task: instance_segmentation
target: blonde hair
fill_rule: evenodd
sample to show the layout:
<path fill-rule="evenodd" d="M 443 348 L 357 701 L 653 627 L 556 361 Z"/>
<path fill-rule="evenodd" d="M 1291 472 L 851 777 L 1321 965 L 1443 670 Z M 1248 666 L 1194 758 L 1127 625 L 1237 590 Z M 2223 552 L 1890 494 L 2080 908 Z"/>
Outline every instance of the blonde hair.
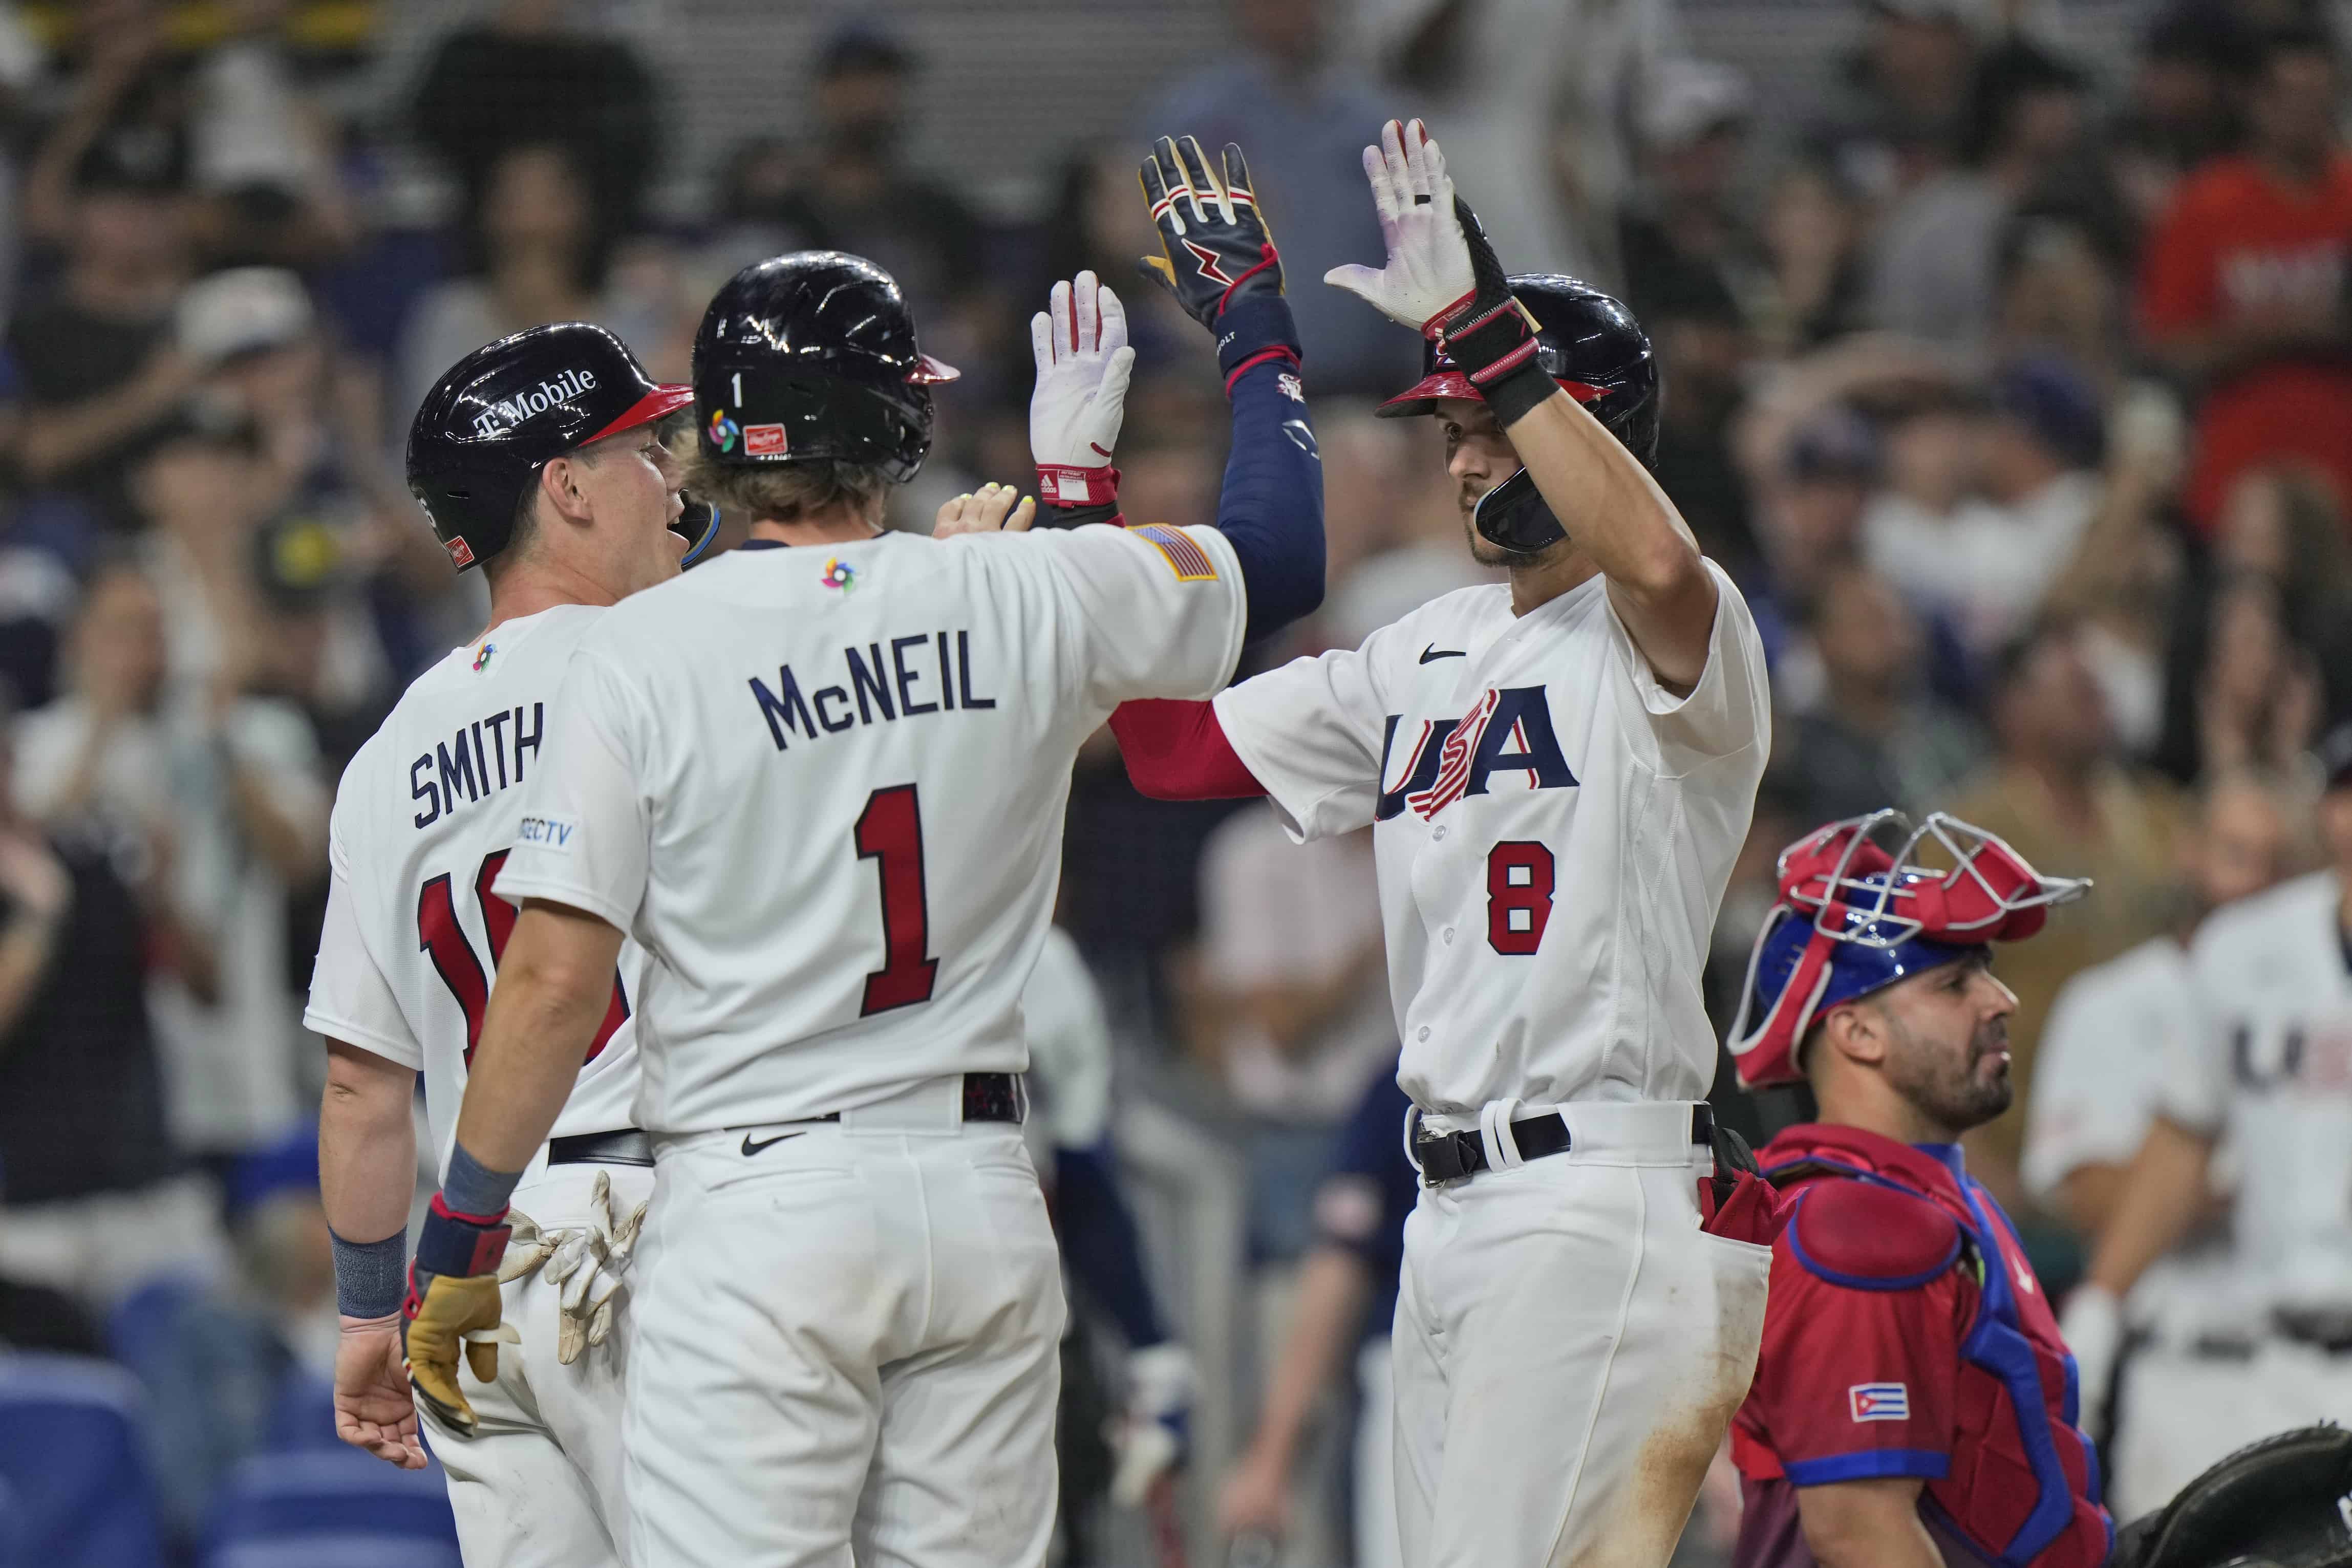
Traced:
<path fill-rule="evenodd" d="M 698 450 L 690 465 L 684 486 L 698 499 L 712 502 L 749 521 L 799 522 L 811 516 L 846 507 L 866 516 L 877 513 L 890 484 L 878 468 L 833 460 L 822 460 L 769 466 L 751 466 L 715 463 Z"/>

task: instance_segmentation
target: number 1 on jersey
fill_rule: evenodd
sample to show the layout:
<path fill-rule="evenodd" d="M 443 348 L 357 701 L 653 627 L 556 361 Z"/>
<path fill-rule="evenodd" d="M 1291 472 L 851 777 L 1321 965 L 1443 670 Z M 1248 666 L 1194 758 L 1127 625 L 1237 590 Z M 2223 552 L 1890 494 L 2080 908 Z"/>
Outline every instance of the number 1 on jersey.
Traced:
<path fill-rule="evenodd" d="M 928 956 L 928 908 L 918 788 L 911 783 L 873 790 L 856 824 L 855 841 L 858 859 L 878 861 L 886 963 L 866 977 L 861 1018 L 930 999 L 939 961 Z"/>

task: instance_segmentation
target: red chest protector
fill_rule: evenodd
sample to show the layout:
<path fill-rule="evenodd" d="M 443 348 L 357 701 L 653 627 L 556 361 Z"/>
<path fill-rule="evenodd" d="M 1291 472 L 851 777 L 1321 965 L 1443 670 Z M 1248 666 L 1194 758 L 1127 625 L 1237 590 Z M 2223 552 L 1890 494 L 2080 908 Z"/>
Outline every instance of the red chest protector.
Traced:
<path fill-rule="evenodd" d="M 2009 1568 L 2098 1568 L 2110 1555 L 2114 1529 L 2103 1506 L 2096 1453 L 2078 1426 L 2076 1372 L 2050 1305 L 2030 1269 L 2012 1225 L 1990 1195 L 1952 1161 L 1856 1128 L 1813 1125 L 1792 1127 L 1758 1153 L 1765 1176 L 1794 1202 L 1782 1244 L 1801 1267 L 1833 1285 L 1864 1291 L 1916 1291 L 1957 1269 L 1973 1287 L 1971 1316 L 1961 1336 L 1953 1449 L 1948 1477 L 1924 1483 L 1921 1510 L 1990 1562 Z"/>

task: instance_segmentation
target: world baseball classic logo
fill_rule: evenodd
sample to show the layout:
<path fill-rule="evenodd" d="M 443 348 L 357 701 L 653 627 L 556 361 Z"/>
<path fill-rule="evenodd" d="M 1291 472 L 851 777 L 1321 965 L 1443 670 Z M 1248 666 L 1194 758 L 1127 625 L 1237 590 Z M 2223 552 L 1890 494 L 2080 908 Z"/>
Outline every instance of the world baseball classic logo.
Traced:
<path fill-rule="evenodd" d="M 1853 1422 L 1902 1421 L 1909 1419 L 1907 1385 L 1900 1381 L 1852 1385 L 1849 1389 L 1850 1412 Z"/>

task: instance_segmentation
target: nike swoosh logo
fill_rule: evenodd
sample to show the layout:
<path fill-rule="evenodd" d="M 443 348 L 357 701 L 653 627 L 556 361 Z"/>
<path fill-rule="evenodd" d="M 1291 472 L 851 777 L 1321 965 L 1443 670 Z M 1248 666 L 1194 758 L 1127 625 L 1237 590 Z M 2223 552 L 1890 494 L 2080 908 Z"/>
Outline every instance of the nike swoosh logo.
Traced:
<path fill-rule="evenodd" d="M 740 1153 L 746 1157 L 755 1155 L 772 1145 L 805 1134 L 802 1132 L 789 1133 L 756 1142 L 746 1133 L 740 1147 Z"/>
<path fill-rule="evenodd" d="M 1466 657 L 1466 650 L 1438 650 L 1433 643 L 1426 646 L 1419 656 L 1418 663 L 1423 664 L 1441 659 L 1455 657 Z"/>

